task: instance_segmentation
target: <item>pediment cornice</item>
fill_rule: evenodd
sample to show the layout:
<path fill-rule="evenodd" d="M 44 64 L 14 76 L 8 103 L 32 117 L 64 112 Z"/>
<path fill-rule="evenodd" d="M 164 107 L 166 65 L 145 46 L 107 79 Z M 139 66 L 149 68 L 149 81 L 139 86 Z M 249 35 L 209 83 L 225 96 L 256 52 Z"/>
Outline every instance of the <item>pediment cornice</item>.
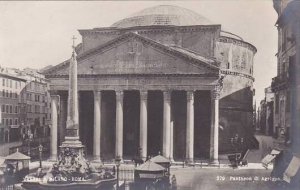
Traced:
<path fill-rule="evenodd" d="M 134 31 L 140 34 L 156 33 L 185 32 L 206 31 L 210 31 L 214 30 L 221 29 L 221 25 L 195 25 L 191 26 L 138 26 L 127 28 L 106 27 L 100 28 L 88 29 L 84 29 L 78 30 L 81 35 L 90 34 L 117 34 L 121 35 L 125 33 Z"/>
<path fill-rule="evenodd" d="M 219 73 L 213 73 L 197 74 L 193 73 L 189 74 L 188 73 L 164 74 L 160 74 L 162 73 L 156 74 L 144 74 L 146 73 L 134 74 L 129 73 L 127 74 L 78 74 L 78 78 L 100 78 L 119 77 L 145 77 L 143 78 L 152 77 L 172 77 L 176 78 L 183 77 L 197 77 L 214 78 L 218 79 L 219 77 Z M 64 75 L 53 74 L 45 76 L 48 78 L 67 78 L 70 76 L 68 75 Z"/>
<path fill-rule="evenodd" d="M 197 67 L 203 67 L 207 68 L 212 72 L 219 73 L 220 69 L 217 65 L 218 65 L 218 62 L 214 59 L 210 59 L 199 56 L 198 55 L 198 59 L 197 56 L 191 56 L 191 54 L 180 51 L 178 49 L 167 46 L 153 40 L 134 33 L 130 32 L 116 38 L 106 43 L 95 48 L 82 53 L 77 56 L 77 60 L 80 65 L 80 62 L 90 57 L 91 56 L 102 53 L 110 49 L 115 47 L 119 44 L 129 40 L 134 39 L 139 41 L 146 45 L 152 46 L 154 48 L 166 53 L 167 54 L 175 56 L 184 59 L 187 63 L 192 64 Z M 46 75 L 50 75 L 53 74 L 61 69 L 68 67 L 69 63 L 69 59 L 60 64 L 51 68 L 43 73 Z"/>

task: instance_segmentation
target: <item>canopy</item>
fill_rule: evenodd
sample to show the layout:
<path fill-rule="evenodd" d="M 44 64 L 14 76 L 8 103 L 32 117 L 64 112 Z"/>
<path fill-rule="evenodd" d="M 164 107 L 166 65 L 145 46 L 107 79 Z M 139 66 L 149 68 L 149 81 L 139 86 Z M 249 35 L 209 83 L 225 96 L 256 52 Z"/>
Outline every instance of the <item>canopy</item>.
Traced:
<path fill-rule="evenodd" d="M 5 160 L 6 159 L 0 156 L 0 167 L 4 162 Z"/>
<path fill-rule="evenodd" d="M 278 155 L 273 155 L 269 154 L 265 156 L 262 160 L 263 161 L 261 161 L 264 167 L 267 167 L 269 163 L 273 161 L 276 157 Z"/>
<path fill-rule="evenodd" d="M 273 149 L 270 154 L 268 154 L 261 160 L 263 161 L 261 161 L 264 167 L 267 167 L 269 163 L 273 161 L 280 153 L 281 151 L 274 149 Z"/>
<path fill-rule="evenodd" d="M 280 154 L 280 151 L 275 149 L 273 149 L 270 154 L 272 155 L 276 155 Z"/>
<path fill-rule="evenodd" d="M 283 176 L 283 180 L 289 183 L 290 183 L 292 177 L 294 177 L 298 171 L 300 167 L 300 158 L 295 156 L 294 155 L 290 163 L 289 164 L 289 165 L 285 171 Z"/>
<path fill-rule="evenodd" d="M 143 164 L 138 166 L 135 170 L 142 171 L 153 171 L 151 172 L 159 171 L 163 171 L 166 169 L 160 165 L 159 165 L 155 163 L 150 160 L 147 161 Z"/>
<path fill-rule="evenodd" d="M 150 159 L 152 162 L 159 163 L 170 163 L 170 160 L 160 155 L 158 155 Z"/>
<path fill-rule="evenodd" d="M 18 152 L 16 152 L 5 157 L 5 160 L 29 160 L 30 158 L 30 157 L 23 154 L 17 151 Z"/>

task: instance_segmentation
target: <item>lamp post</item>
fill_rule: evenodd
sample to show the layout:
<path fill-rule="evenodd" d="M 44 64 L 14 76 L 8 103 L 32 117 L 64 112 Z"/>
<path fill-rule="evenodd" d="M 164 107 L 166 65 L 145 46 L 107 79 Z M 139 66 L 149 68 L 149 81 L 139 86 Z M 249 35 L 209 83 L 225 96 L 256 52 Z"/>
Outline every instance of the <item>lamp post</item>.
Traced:
<path fill-rule="evenodd" d="M 42 168 L 42 156 L 43 146 L 40 144 L 38 148 L 39 152 L 39 156 L 40 168 Z"/>
<path fill-rule="evenodd" d="M 117 169 L 117 182 L 116 189 L 119 190 L 119 168 L 121 163 L 121 159 L 118 155 L 115 159 L 115 161 Z"/>

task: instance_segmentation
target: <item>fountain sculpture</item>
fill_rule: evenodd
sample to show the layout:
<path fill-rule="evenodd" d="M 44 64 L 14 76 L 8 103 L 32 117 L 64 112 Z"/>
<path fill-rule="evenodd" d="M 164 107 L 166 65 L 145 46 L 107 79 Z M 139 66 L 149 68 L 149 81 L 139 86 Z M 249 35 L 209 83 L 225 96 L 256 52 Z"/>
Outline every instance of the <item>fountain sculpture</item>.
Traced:
<path fill-rule="evenodd" d="M 112 189 L 116 181 L 115 176 L 101 168 L 96 170 L 84 157 L 84 147 L 79 139 L 78 105 L 77 76 L 77 62 L 74 42 L 75 38 L 73 36 L 73 49 L 72 56 L 70 60 L 69 81 L 68 108 L 68 112 L 66 126 L 66 133 L 65 140 L 60 147 L 60 153 L 58 157 L 58 161 L 53 164 L 52 169 L 51 167 L 47 173 L 43 173 L 42 168 L 39 168 L 36 174 L 30 174 L 24 178 L 23 184 L 22 186 L 26 189 L 83 189 L 81 188 L 90 189 Z"/>

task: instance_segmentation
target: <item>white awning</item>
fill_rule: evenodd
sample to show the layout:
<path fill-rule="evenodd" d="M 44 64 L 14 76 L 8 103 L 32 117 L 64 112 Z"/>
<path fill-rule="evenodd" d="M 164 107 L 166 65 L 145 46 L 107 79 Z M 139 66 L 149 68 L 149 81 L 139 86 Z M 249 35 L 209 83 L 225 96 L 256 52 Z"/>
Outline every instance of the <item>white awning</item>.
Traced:
<path fill-rule="evenodd" d="M 261 161 L 264 167 L 267 167 L 269 163 L 270 163 L 275 159 L 277 155 L 273 155 L 269 154 L 265 156 L 262 160 L 263 161 Z"/>
<path fill-rule="evenodd" d="M 289 183 L 290 183 L 292 177 L 294 177 L 298 171 L 300 167 L 300 158 L 299 158 L 295 156 L 294 155 L 289 165 L 285 171 L 283 175 L 283 180 Z"/>
<path fill-rule="evenodd" d="M 272 155 L 276 155 L 280 154 L 281 151 L 274 149 L 273 149 L 270 154 Z"/>

